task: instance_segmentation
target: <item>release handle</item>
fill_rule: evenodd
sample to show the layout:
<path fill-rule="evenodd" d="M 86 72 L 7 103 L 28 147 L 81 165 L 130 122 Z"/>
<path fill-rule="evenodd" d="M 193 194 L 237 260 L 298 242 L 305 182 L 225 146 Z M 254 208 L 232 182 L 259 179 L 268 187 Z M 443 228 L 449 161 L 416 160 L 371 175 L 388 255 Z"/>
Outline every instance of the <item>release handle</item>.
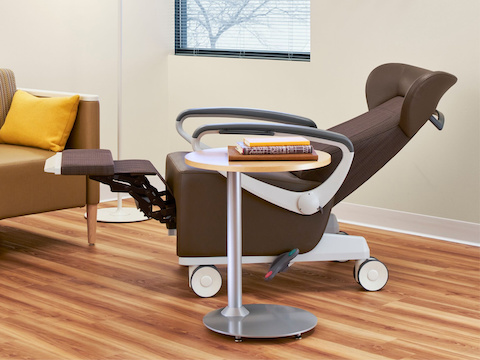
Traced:
<path fill-rule="evenodd" d="M 442 130 L 444 126 L 445 120 L 444 114 L 437 110 L 435 110 L 435 113 L 431 115 L 429 119 L 432 123 L 438 130 Z M 436 117 L 435 115 L 436 113 Z"/>

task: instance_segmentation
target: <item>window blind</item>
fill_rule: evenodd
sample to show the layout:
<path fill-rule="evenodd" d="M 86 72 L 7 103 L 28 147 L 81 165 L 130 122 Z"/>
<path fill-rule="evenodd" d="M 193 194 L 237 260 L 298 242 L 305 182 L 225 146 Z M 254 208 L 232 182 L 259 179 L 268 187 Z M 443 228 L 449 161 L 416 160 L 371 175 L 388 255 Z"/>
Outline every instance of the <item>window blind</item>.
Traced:
<path fill-rule="evenodd" d="M 276 59 L 303 60 L 309 61 L 310 57 L 310 0 L 176 0 L 175 23 L 176 27 L 175 36 L 175 54 L 236 57 L 246 57 Z"/>

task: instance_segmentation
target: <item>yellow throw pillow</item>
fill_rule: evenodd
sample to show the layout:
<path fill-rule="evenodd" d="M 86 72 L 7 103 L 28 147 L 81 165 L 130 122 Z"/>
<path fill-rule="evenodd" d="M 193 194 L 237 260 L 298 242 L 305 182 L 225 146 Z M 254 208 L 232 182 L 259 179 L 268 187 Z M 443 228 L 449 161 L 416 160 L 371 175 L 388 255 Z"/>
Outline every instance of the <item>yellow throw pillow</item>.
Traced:
<path fill-rule="evenodd" d="M 12 100 L 11 106 L 4 123 L 0 130 L 0 142 L 10 144 L 29 146 L 55 151 L 56 152 L 63 151 L 75 121 L 79 102 L 79 95 L 68 97 L 39 98 L 21 90 L 17 90 Z"/>

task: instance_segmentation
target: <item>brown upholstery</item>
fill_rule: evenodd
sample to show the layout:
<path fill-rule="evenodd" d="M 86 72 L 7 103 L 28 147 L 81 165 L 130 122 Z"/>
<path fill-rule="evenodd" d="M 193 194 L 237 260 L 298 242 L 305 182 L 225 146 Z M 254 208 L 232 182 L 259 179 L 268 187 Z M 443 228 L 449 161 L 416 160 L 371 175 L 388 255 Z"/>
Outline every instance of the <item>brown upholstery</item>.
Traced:
<path fill-rule="evenodd" d="M 106 176 L 110 176 L 114 174 L 114 161 L 111 153 L 109 150 L 101 149 L 68 149 L 63 151 L 61 165 L 61 175 L 79 175 Z"/>
<path fill-rule="evenodd" d="M 368 112 L 346 122 L 329 129 L 347 136 L 353 142 L 355 151 L 354 160 L 346 179 L 334 198 L 334 204 L 337 204 L 367 180 L 390 160 L 410 140 L 398 126 L 403 98 L 398 96 L 391 99 Z M 316 149 L 329 152 L 332 156 L 332 163 L 324 168 L 294 173 L 299 179 L 323 182 L 329 177 L 341 159 L 341 153 L 338 148 L 330 147 L 319 144 L 313 144 Z"/>
<path fill-rule="evenodd" d="M 99 184 L 82 176 L 59 176 L 44 172 L 44 164 L 46 159 L 54 155 L 54 152 L 30 147 L 5 144 L 0 144 L 0 196 L 2 200 L 0 208 L 0 219 L 88 205 L 89 242 L 94 243 L 96 216 L 96 206 L 99 201 Z M 99 101 L 86 101 L 81 98 L 75 123 L 67 144 L 66 148 L 99 148 Z M 1 109 L 9 109 L 15 88 L 15 80 L 12 72 L 0 68 L 0 100 L 2 98 Z"/>
<path fill-rule="evenodd" d="M 223 176 L 215 172 L 194 168 L 186 165 L 183 159 L 186 153 L 178 152 L 167 155 L 166 172 L 166 180 L 173 193 L 176 205 L 177 223 L 177 255 L 182 256 L 226 256 L 226 181 Z M 319 213 L 309 216 L 305 216 L 284 210 L 261 199 L 243 190 L 242 200 L 243 220 L 243 255 L 267 255 L 278 254 L 298 247 L 302 253 L 312 249 L 317 243 L 322 234 L 328 218 Z M 330 213 L 331 203 L 324 208 L 324 213 Z M 276 239 L 273 243 L 270 239 Z"/>
<path fill-rule="evenodd" d="M 305 216 L 282 209 L 248 193 L 243 190 L 243 255 L 275 255 L 298 247 L 302 254 L 312 249 L 320 240 L 326 227 L 331 208 L 355 190 L 379 170 L 404 147 L 417 131 L 430 118 L 442 96 L 456 81 L 455 76 L 442 72 L 435 72 L 402 64 L 385 64 L 372 71 L 367 81 L 366 92 L 369 111 L 355 118 L 329 129 L 347 136 L 353 144 L 355 153 L 353 163 L 343 184 L 321 213 Z M 226 182 L 224 177 L 215 172 L 196 169 L 185 165 L 183 152 L 167 155 L 166 180 L 175 197 L 177 209 L 177 251 L 179 256 L 212 256 L 225 255 L 226 241 Z M 329 152 L 332 156 L 332 162 L 328 167 L 291 173 L 251 174 L 256 178 L 274 185 L 294 191 L 304 191 L 316 187 L 329 177 L 341 160 L 341 153 L 336 147 L 313 143 L 316 149 Z"/>
<path fill-rule="evenodd" d="M 404 103 L 402 107 L 399 125 L 406 135 L 411 138 L 425 123 L 435 110 L 441 98 L 448 89 L 456 83 L 456 77 L 448 73 L 439 71 L 432 71 L 404 64 L 386 64 L 378 67 L 371 72 L 367 81 L 366 90 L 367 103 L 370 110 L 396 96 L 400 96 L 404 97 Z"/>
<path fill-rule="evenodd" d="M 157 170 L 150 161 L 146 160 L 131 159 L 129 160 L 122 160 L 114 161 L 114 170 L 115 174 L 132 174 L 153 175 L 157 175 Z"/>

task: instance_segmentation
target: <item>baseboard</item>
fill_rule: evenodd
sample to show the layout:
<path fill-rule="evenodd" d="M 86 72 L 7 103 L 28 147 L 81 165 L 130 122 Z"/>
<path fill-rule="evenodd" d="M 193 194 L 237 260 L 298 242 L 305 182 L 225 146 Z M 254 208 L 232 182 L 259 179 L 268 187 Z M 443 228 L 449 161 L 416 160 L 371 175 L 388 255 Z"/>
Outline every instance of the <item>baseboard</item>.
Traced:
<path fill-rule="evenodd" d="M 474 246 L 480 246 L 480 224 L 423 215 L 355 204 L 349 203 L 340 203 L 334 207 L 332 211 L 336 216 L 339 222 L 369 227 L 413 235 L 422 236 L 447 241 L 461 243 Z M 105 197 L 101 202 L 117 200 L 117 198 Z M 132 198 L 127 194 L 123 194 L 122 199 Z"/>
<path fill-rule="evenodd" d="M 471 245 L 476 246 L 480 246 L 480 224 L 448 219 L 398 211 L 367 206 L 348 203 L 340 203 L 334 207 L 332 211 L 337 217 L 340 222 L 404 233 Z"/>

